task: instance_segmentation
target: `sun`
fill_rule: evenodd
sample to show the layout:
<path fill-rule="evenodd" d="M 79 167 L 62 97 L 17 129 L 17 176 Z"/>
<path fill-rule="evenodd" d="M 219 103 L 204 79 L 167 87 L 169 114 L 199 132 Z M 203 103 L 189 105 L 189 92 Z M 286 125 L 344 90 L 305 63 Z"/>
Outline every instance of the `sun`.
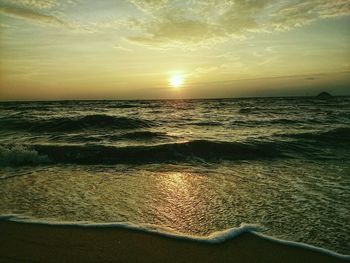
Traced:
<path fill-rule="evenodd" d="M 184 84 L 185 79 L 183 74 L 179 72 L 178 72 L 171 74 L 171 75 L 169 79 L 169 85 L 174 88 L 179 88 L 183 86 Z"/>

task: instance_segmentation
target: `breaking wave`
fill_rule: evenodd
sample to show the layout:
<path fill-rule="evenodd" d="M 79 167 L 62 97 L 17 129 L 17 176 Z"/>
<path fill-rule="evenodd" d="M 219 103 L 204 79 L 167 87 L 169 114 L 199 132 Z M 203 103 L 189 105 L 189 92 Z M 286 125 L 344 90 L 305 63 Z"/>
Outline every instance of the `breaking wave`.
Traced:
<path fill-rule="evenodd" d="M 218 142 L 202 140 L 179 143 L 173 143 L 145 146 L 130 146 L 120 147 L 96 145 L 70 146 L 40 145 L 33 146 L 38 153 L 48 156 L 49 159 L 55 162 L 87 164 L 106 164 L 129 163 L 157 163 L 166 162 L 189 161 L 241 160 L 262 159 L 278 157 L 283 157 L 283 154 L 278 151 L 276 145 L 272 144 L 262 144 L 260 143 L 252 144 L 229 142 Z"/>
<path fill-rule="evenodd" d="M 12 146 L 6 147 L 0 146 L 0 166 L 12 166 L 33 165 L 45 163 L 49 161 L 47 157 L 48 156 L 39 155 L 37 151 L 21 145 L 17 145 L 10 147 Z"/>
<path fill-rule="evenodd" d="M 277 158 L 294 158 L 305 157 L 314 159 L 337 158 L 333 155 L 326 152 L 328 148 L 342 148 L 347 147 L 350 140 L 350 128 L 344 127 L 323 132 L 291 134 L 276 135 L 276 136 L 295 140 L 254 141 L 246 142 L 235 142 L 204 140 L 195 140 L 186 142 L 143 145 L 134 145 L 119 147 L 100 144 L 87 144 L 81 145 L 63 144 L 39 144 L 19 146 L 13 145 L 0 145 L 0 166 L 36 165 L 49 162 L 54 163 L 95 164 L 117 164 L 122 163 L 127 164 L 177 162 L 200 162 L 228 160 L 257 160 Z M 133 132 L 129 132 L 119 135 L 115 135 L 112 139 L 145 140 L 168 138 L 166 134 L 160 132 L 142 131 L 137 131 Z M 324 151 L 319 149 L 315 150 L 320 142 L 327 143 L 327 149 Z M 129 118 L 127 123 L 130 124 Z"/>
<path fill-rule="evenodd" d="M 20 146 L 33 156 L 33 161 L 20 162 L 14 161 L 6 162 L 2 163 L 3 166 L 15 164 L 36 164 L 42 160 L 46 162 L 49 160 L 54 163 L 96 164 L 140 163 L 156 163 L 186 161 L 208 161 L 231 160 L 250 160 L 283 157 L 283 153 L 278 150 L 278 145 L 265 143 L 252 143 L 220 142 L 201 140 L 179 143 L 172 143 L 147 146 L 129 146 L 121 147 L 97 145 L 31 145 L 30 149 L 24 146 Z M 16 151 L 11 154 L 19 154 L 19 159 L 24 153 Z M 15 156 L 9 159 L 14 160 Z M 3 145 L 2 149 L 6 149 Z"/>

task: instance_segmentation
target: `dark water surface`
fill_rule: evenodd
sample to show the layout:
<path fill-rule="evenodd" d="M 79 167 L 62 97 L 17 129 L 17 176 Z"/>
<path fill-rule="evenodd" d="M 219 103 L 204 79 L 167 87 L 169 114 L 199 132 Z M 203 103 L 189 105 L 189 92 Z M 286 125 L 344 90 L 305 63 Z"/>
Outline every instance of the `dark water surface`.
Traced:
<path fill-rule="evenodd" d="M 0 213 L 25 216 L 34 220 L 101 223 L 118 222 L 131 222 L 135 224 L 150 224 L 169 228 L 181 233 L 191 235 L 206 235 L 215 231 L 238 227 L 243 223 L 260 225 L 264 234 L 289 240 L 311 244 L 346 254 L 350 253 L 350 97 L 338 97 L 328 100 L 320 100 L 312 98 L 262 98 L 206 100 L 130 101 L 64 101 L 42 102 L 0 102 Z"/>

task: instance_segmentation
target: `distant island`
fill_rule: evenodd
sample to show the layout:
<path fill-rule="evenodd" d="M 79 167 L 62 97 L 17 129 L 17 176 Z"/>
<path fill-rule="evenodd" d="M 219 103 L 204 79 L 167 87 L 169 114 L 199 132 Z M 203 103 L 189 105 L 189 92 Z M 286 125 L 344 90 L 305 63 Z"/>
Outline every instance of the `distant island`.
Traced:
<path fill-rule="evenodd" d="M 319 93 L 316 97 L 319 99 L 328 99 L 333 98 L 333 96 L 327 92 L 323 92 Z"/>

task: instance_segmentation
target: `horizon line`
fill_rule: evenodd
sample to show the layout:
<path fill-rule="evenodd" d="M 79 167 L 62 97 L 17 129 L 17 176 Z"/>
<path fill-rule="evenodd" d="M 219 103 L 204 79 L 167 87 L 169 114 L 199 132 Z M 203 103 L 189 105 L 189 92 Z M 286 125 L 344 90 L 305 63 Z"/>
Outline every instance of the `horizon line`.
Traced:
<path fill-rule="evenodd" d="M 317 98 L 317 95 L 322 92 L 320 92 L 315 95 L 297 95 L 275 96 L 253 96 L 231 97 L 210 97 L 204 98 L 200 97 L 196 98 L 165 98 L 137 99 L 57 99 L 37 100 L 33 99 L 13 100 L 1 100 L 0 98 L 0 103 L 13 102 L 54 102 L 77 101 L 166 101 L 173 100 L 171 101 L 182 100 L 180 101 L 187 100 L 223 100 L 227 99 L 228 100 L 233 99 L 231 100 L 238 99 L 248 99 L 271 98 Z M 350 93 L 346 95 L 330 95 L 334 98 L 343 97 L 350 97 Z"/>

